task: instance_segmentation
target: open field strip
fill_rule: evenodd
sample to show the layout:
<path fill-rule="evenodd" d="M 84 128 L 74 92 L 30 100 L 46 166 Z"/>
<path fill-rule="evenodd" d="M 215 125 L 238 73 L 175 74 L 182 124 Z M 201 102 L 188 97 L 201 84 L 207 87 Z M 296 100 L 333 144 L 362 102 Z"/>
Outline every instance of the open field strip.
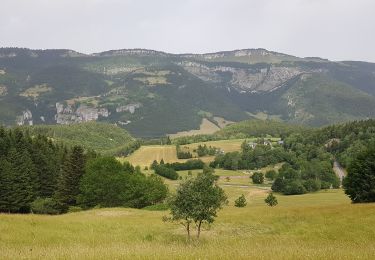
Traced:
<path fill-rule="evenodd" d="M 179 161 L 183 162 L 187 160 L 178 160 L 176 152 L 176 147 L 173 145 L 152 145 L 150 146 L 142 146 L 136 151 L 128 157 L 124 157 L 120 158 L 119 157 L 120 161 L 128 161 L 135 166 L 138 165 L 142 167 L 150 166 L 154 160 L 160 161 L 162 158 L 166 163 L 170 163 Z"/>
<path fill-rule="evenodd" d="M 201 134 L 212 134 L 221 129 L 216 125 L 205 118 L 203 118 L 199 129 L 196 130 L 184 131 L 173 134 L 169 134 L 169 135 L 172 139 L 184 136 L 198 135 Z"/>
<path fill-rule="evenodd" d="M 151 211 L 121 208 L 107 209 L 99 209 L 57 216 L 19 215 L 0 214 L 0 245 L 1 259 L 117 259 L 121 258 L 130 259 L 152 258 L 157 259 L 247 259 L 251 258 L 262 259 L 372 259 L 375 255 L 374 239 L 375 235 L 375 204 L 353 205 L 341 190 L 331 190 L 297 196 L 284 196 L 276 194 L 280 204 L 273 208 L 266 206 L 263 201 L 266 194 L 251 188 L 224 187 L 230 202 L 219 214 L 218 218 L 211 227 L 206 226 L 200 241 L 195 240 L 188 242 L 182 227 L 177 224 L 163 223 L 162 216 L 169 213 L 165 211 Z M 232 201 L 243 193 L 248 200 L 248 205 L 244 208 L 235 208 Z"/>

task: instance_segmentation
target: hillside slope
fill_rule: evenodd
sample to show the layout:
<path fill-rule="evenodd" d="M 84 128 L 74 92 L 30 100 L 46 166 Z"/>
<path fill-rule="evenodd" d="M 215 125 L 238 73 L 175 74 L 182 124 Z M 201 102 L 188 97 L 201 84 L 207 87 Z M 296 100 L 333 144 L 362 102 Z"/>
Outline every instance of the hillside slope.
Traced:
<path fill-rule="evenodd" d="M 77 124 L 66 126 L 68 125 L 40 125 L 27 128 L 33 136 L 34 135 L 41 134 L 50 137 L 52 140 L 63 143 L 70 146 L 77 145 L 81 145 L 86 148 L 104 154 L 113 154 L 124 153 L 136 145 L 136 140 L 126 131 L 114 125 L 92 122 Z"/>
<path fill-rule="evenodd" d="M 350 120 L 371 118 L 375 117 L 375 64 L 360 62 L 333 62 L 318 58 L 301 58 L 262 49 L 250 49 L 204 54 L 172 54 L 145 49 L 115 50 L 89 55 L 82 54 L 69 50 L 36 50 L 13 48 L 0 48 L 0 123 L 8 125 L 51 124 L 66 124 L 96 121 L 115 123 L 131 132 L 134 136 L 147 137 L 160 136 L 199 128 L 204 117 L 212 121 L 215 116 L 230 121 L 239 121 L 251 118 L 276 119 L 280 121 L 317 126 Z"/>

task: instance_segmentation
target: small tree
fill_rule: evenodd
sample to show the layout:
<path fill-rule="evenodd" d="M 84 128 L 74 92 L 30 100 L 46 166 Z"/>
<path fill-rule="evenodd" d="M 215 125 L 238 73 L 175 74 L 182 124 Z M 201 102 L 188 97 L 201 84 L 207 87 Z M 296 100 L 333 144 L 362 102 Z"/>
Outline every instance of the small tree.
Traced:
<path fill-rule="evenodd" d="M 267 196 L 267 199 L 266 197 L 265 202 L 267 205 L 272 207 L 277 205 L 278 203 L 277 198 L 274 196 L 272 192 Z"/>
<path fill-rule="evenodd" d="M 213 170 L 209 168 L 205 168 L 203 173 L 198 174 L 197 178 L 190 178 L 188 179 L 178 187 L 176 195 L 172 198 L 170 203 L 172 216 L 169 218 L 165 217 L 164 220 L 168 220 L 177 221 L 185 227 L 185 228 L 190 239 L 190 233 L 191 223 L 195 223 L 197 230 L 197 237 L 199 238 L 201 231 L 201 227 L 204 222 L 210 223 L 214 222 L 214 219 L 217 215 L 217 211 L 222 208 L 223 205 L 227 203 L 227 198 L 223 189 L 216 184 L 218 177 L 213 174 Z"/>
<path fill-rule="evenodd" d="M 247 204 L 245 196 L 242 194 L 239 198 L 235 200 L 235 207 L 245 207 Z"/>
<path fill-rule="evenodd" d="M 259 172 L 255 172 L 251 177 L 254 184 L 263 184 L 264 182 L 264 177 L 263 173 Z"/>
<path fill-rule="evenodd" d="M 154 169 L 153 170 L 158 166 L 158 162 L 155 160 L 154 160 L 150 167 L 150 169 Z"/>

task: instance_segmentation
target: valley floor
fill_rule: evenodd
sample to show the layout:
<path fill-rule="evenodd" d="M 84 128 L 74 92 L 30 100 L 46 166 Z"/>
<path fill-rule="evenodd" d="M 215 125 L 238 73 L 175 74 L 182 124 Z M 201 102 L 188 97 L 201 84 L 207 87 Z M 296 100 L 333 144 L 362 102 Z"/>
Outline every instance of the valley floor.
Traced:
<path fill-rule="evenodd" d="M 375 235 L 375 204 L 353 205 L 341 190 L 331 190 L 297 196 L 284 196 L 276 194 L 280 204 L 272 208 L 264 204 L 267 188 L 250 185 L 246 187 L 223 186 L 229 198 L 229 205 L 222 210 L 212 227 L 206 227 L 200 240 L 187 241 L 182 225 L 162 222 L 162 216 L 167 215 L 169 211 L 151 211 L 121 208 L 107 209 L 97 209 L 57 216 L 21 215 L 0 214 L 0 259 L 117 259 L 121 258 L 134 259 L 146 258 L 159 259 L 247 259 L 251 258 L 262 259 L 374 259 L 375 255 L 374 239 Z M 244 208 L 235 208 L 232 201 L 242 194 L 246 196 L 249 204 Z"/>

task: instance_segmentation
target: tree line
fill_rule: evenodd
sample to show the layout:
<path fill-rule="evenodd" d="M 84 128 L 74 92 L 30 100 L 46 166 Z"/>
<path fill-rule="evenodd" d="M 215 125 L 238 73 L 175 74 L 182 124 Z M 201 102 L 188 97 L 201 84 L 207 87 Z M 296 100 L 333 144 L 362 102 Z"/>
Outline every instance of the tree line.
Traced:
<path fill-rule="evenodd" d="M 60 143 L 54 143 L 52 139 L 40 134 L 33 136 L 28 132 L 18 128 L 12 129 L 6 129 L 0 126 L 0 212 L 15 213 L 26 213 L 33 212 L 38 213 L 55 214 L 67 212 L 72 207 L 90 208 L 96 206 L 126 206 L 140 208 L 160 202 L 167 196 L 168 190 L 160 178 L 156 176 L 147 177 L 141 173 L 139 167 L 134 167 L 127 163 L 122 164 L 113 157 L 103 157 L 91 151 L 86 151 L 80 146 L 67 147 Z"/>

